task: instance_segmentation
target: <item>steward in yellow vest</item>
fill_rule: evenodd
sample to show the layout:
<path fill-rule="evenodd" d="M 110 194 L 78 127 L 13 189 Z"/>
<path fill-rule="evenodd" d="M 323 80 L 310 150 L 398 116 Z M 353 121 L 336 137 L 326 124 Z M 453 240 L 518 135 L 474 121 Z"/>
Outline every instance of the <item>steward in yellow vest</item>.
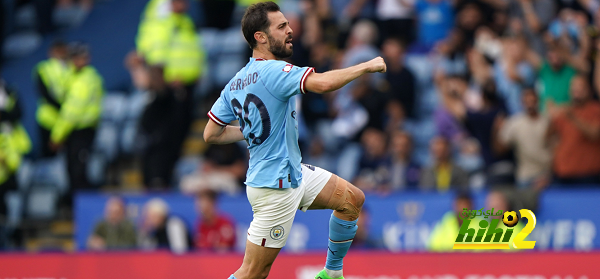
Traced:
<path fill-rule="evenodd" d="M 102 111 L 103 87 L 103 80 L 94 67 L 89 65 L 90 59 L 88 46 L 77 43 L 69 46 L 69 54 L 72 66 L 72 70 L 67 81 L 66 92 L 59 112 L 59 116 L 51 131 L 50 138 L 52 146 L 55 150 L 64 145 L 66 150 L 68 175 L 70 185 L 69 189 L 71 195 L 75 189 L 87 188 L 90 186 L 87 177 L 87 167 L 95 135 L 96 127 Z"/>
<path fill-rule="evenodd" d="M 184 0 L 169 0 L 171 3 L 171 8 L 172 12 L 167 16 L 162 17 L 152 16 L 145 16 L 140 24 L 136 40 L 137 50 L 140 55 L 143 56 L 147 64 L 152 66 L 161 65 L 164 69 L 164 75 L 166 83 L 176 83 L 190 86 L 196 83 L 202 72 L 203 67 L 204 53 L 201 48 L 200 39 L 196 32 L 194 24 L 191 18 L 186 14 L 187 4 Z M 149 6 L 159 0 L 153 0 L 148 4 Z"/>
<path fill-rule="evenodd" d="M 55 155 L 55 152 L 50 149 L 50 133 L 59 117 L 59 111 L 64 100 L 66 91 L 66 83 L 71 70 L 67 62 L 67 45 L 61 42 L 56 42 L 50 47 L 49 54 L 49 59 L 43 61 L 37 64 L 33 72 L 33 81 L 37 88 L 39 95 L 38 106 L 36 114 L 36 119 L 39 127 L 41 142 L 42 157 L 50 157 Z"/>
<path fill-rule="evenodd" d="M 16 92 L 7 88 L 2 80 L 0 80 L 0 226 L 6 214 L 5 194 L 9 191 L 17 189 L 17 182 L 14 175 L 20 166 L 22 156 L 30 152 L 31 148 L 31 142 L 27 133 L 20 122 L 21 114 L 21 110 Z"/>

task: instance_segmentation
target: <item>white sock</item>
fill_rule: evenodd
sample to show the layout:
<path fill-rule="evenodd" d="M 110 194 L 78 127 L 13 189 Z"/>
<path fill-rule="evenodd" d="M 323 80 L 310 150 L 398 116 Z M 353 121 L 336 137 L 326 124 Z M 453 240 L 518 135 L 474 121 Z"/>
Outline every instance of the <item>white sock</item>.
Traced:
<path fill-rule="evenodd" d="M 343 270 L 330 270 L 326 268 L 325 268 L 327 275 L 333 278 L 338 278 L 343 276 Z"/>

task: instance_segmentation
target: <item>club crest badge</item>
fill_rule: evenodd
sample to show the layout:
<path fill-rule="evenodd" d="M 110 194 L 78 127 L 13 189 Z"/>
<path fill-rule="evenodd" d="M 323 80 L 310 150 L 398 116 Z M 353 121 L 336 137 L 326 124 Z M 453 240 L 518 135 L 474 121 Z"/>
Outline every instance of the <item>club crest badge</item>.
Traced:
<path fill-rule="evenodd" d="M 272 239 L 277 240 L 281 239 L 284 235 L 284 228 L 281 226 L 276 226 L 272 228 L 270 232 L 270 235 Z"/>

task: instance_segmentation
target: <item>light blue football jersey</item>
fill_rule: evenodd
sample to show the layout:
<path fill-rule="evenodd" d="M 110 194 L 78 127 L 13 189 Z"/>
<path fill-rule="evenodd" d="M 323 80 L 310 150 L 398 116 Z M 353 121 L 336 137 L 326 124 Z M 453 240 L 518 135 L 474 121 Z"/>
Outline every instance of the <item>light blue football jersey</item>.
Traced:
<path fill-rule="evenodd" d="M 301 167 L 301 155 L 298 143 L 298 122 L 296 118 L 296 100 L 293 96 L 304 92 L 305 79 L 314 69 L 310 67 L 298 67 L 283 61 L 250 58 L 248 64 L 237 73 L 226 86 L 208 114 L 209 118 L 216 123 L 223 126 L 237 119 L 240 124 L 240 128 L 247 142 L 250 155 L 249 167 L 246 177 L 246 185 L 253 187 L 280 188 L 295 188 L 299 186 L 302 178 Z"/>

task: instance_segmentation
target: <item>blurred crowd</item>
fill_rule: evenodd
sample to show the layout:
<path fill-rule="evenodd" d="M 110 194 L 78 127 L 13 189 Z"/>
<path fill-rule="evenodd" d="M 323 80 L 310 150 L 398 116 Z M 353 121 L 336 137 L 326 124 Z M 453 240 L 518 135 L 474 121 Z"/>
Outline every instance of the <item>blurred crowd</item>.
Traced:
<path fill-rule="evenodd" d="M 319 71 L 348 66 L 381 55 L 387 60 L 388 72 L 380 76 L 364 77 L 333 94 L 324 96 L 310 93 L 302 97 L 302 113 L 306 129 L 302 140 L 305 161 L 332 170 L 367 191 L 386 192 L 405 189 L 437 190 L 478 190 L 485 187 L 510 186 L 540 190 L 550 185 L 598 185 L 600 181 L 600 105 L 597 101 L 600 88 L 599 51 L 600 7 L 598 1 L 546 1 L 542 0 L 506 1 L 427 1 L 352 1 L 338 10 L 317 1 L 314 7 L 308 2 L 294 35 L 300 38 L 292 62 L 302 65 L 315 65 Z M 344 30 L 344 22 L 350 25 Z"/>
<path fill-rule="evenodd" d="M 125 201 L 118 197 L 113 197 L 108 200 L 105 207 L 105 218 L 97 223 L 87 241 L 87 250 L 96 251 L 138 249 L 147 250 L 168 250 L 174 253 L 183 253 L 191 251 L 199 251 L 222 252 L 233 251 L 236 243 L 236 237 L 235 226 L 231 218 L 219 212 L 217 206 L 218 193 L 212 190 L 203 190 L 196 195 L 195 204 L 200 218 L 194 229 L 180 217 L 170 212 L 168 204 L 160 198 L 155 198 L 148 201 L 143 207 L 139 221 L 136 225 L 128 218 Z"/>
<path fill-rule="evenodd" d="M 369 193 L 385 193 L 408 190 L 439 192 L 453 190 L 462 193 L 482 190 L 509 189 L 508 199 L 533 196 L 548 187 L 600 186 L 600 0 L 586 0 L 283 0 L 278 1 L 294 32 L 294 54 L 288 61 L 299 66 L 312 66 L 319 72 L 350 66 L 382 55 L 389 67 L 386 73 L 361 77 L 336 92 L 324 95 L 309 93 L 299 96 L 300 142 L 304 162 L 330 170 Z M 144 95 L 143 109 L 136 127 L 135 145 L 144 188 L 154 190 L 177 189 L 187 194 L 198 195 L 200 212 L 208 227 L 200 227 L 195 234 L 176 216 L 171 216 L 164 201 L 154 200 L 145 207 L 144 221 L 137 226 L 124 219 L 124 203 L 116 197 L 106 205 L 106 219 L 97 225 L 88 243 L 90 249 L 129 247 L 168 247 L 176 251 L 208 246 L 200 235 L 209 234 L 215 224 L 231 224 L 216 217 L 214 206 L 216 193 L 243 193 L 248 154 L 244 143 L 203 146 L 201 154 L 193 154 L 192 170 L 176 179 L 174 172 L 185 158 L 181 157 L 185 142 L 197 125 L 208 121 L 205 115 L 224 85 L 213 83 L 198 94 L 210 69 L 200 35 L 203 29 L 239 28 L 239 11 L 254 1 L 204 0 L 202 26 L 196 25 L 188 13 L 188 0 L 150 0 L 141 14 L 135 49 L 125 57 L 125 65 L 130 72 L 133 91 Z M 104 91 L 102 78 L 90 64 L 90 48 L 84 44 L 55 42 L 49 50 L 49 58 L 36 66 L 33 77 L 40 98 L 36 115 L 44 159 L 65 153 L 69 184 L 63 203 L 68 208 L 75 190 L 96 188 L 88 179 L 89 159 L 101 115 L 111 108 L 102 107 Z M 21 140 L 7 140 L 9 133 L 3 132 L 0 138 L 0 194 L 15 187 L 20 158 L 29 151 L 27 135 L 19 124 L 17 94 L 3 86 L 0 92 L 0 118 Z"/>

